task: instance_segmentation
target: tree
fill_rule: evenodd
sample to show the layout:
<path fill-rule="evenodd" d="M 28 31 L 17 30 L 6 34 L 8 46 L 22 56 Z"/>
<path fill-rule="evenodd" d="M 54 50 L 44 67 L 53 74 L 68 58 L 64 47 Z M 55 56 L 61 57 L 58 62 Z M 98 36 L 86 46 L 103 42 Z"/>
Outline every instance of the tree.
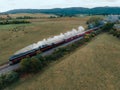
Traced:
<path fill-rule="evenodd" d="M 0 75 L 0 90 L 1 90 L 7 86 L 13 83 L 19 79 L 19 74 L 17 72 L 11 71 L 13 72 L 10 72 L 6 74 Z"/>
<path fill-rule="evenodd" d="M 17 72 L 11 71 L 13 72 L 8 73 L 6 76 L 6 83 L 11 84 L 13 82 L 17 81 L 19 78 L 19 76 Z"/>
<path fill-rule="evenodd" d="M 112 28 L 113 30 L 114 23 L 109 23 L 105 24 L 102 28 L 102 31 L 107 32 L 109 32 Z"/>
<path fill-rule="evenodd" d="M 84 38 L 87 43 L 91 38 L 91 35 L 90 34 L 86 34 Z"/>
<path fill-rule="evenodd" d="M 38 58 L 34 57 L 30 58 L 27 58 L 23 59 L 20 63 L 20 69 L 24 72 L 30 73 L 39 71 L 42 67 L 42 63 L 41 62 Z"/>
<path fill-rule="evenodd" d="M 30 69 L 31 67 L 31 72 L 35 72 L 39 71 L 42 67 L 42 63 L 41 62 L 38 58 L 34 57 L 31 58 L 31 62 Z"/>
<path fill-rule="evenodd" d="M 100 25 L 102 20 L 104 19 L 100 17 L 91 17 L 86 23 L 88 24 L 88 28 L 92 28 Z"/>
<path fill-rule="evenodd" d="M 22 60 L 21 59 L 20 66 L 21 71 L 25 72 L 29 72 L 30 66 L 30 58 L 26 58 Z"/>

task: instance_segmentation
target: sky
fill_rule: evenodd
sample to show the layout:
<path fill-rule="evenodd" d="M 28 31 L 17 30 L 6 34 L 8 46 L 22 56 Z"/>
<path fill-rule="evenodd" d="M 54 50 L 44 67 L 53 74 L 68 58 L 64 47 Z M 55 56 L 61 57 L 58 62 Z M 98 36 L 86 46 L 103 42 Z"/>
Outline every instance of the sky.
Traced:
<path fill-rule="evenodd" d="M 45 9 L 58 8 L 73 7 L 86 7 L 91 8 L 95 7 L 108 6 L 113 6 L 117 7 L 116 6 L 120 7 L 120 0 L 0 0 L 0 12 L 2 12 L 14 9 Z"/>

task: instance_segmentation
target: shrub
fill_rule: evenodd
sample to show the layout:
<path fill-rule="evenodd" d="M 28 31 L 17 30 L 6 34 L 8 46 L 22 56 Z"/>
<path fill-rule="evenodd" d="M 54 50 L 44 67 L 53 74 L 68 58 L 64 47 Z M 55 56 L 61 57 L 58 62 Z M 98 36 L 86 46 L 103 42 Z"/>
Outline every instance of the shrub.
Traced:
<path fill-rule="evenodd" d="M 8 84 L 11 84 L 11 82 L 14 82 L 18 80 L 19 76 L 17 72 L 11 71 L 13 72 L 8 73 L 8 75 L 6 75 L 6 80 Z"/>
<path fill-rule="evenodd" d="M 88 24 L 88 28 L 91 28 L 101 25 L 101 20 L 102 22 L 103 18 L 97 17 L 92 17 L 85 23 Z"/>
<path fill-rule="evenodd" d="M 19 74 L 16 72 L 13 71 L 7 74 L 1 75 L 0 78 L 0 89 L 2 89 L 15 82 L 19 79 Z"/>
<path fill-rule="evenodd" d="M 24 17 L 16 17 L 16 19 L 36 19 L 36 17 L 26 16 L 22 16 Z"/>
<path fill-rule="evenodd" d="M 109 23 L 105 24 L 102 28 L 102 31 L 107 32 L 109 32 L 112 28 L 113 30 L 114 23 Z"/>
<path fill-rule="evenodd" d="M 31 68 L 30 72 L 35 72 L 39 71 L 42 67 L 42 63 L 41 62 L 38 58 L 32 57 L 30 61 L 31 61 L 30 70 Z"/>
<path fill-rule="evenodd" d="M 112 35 L 117 37 L 118 39 L 120 36 L 120 31 L 116 30 L 117 29 L 113 29 L 109 31 L 109 34 L 113 34 Z"/>
<path fill-rule="evenodd" d="M 37 58 L 41 61 L 42 67 L 46 66 L 47 64 L 46 59 L 45 61 L 45 57 L 41 56 L 41 54 L 37 54 L 36 57 Z"/>
<path fill-rule="evenodd" d="M 84 37 L 84 39 L 86 42 L 90 41 L 91 37 L 90 34 L 86 34 Z"/>
<path fill-rule="evenodd" d="M 5 21 L 0 21 L 0 25 L 4 25 L 11 24 L 20 24 L 31 23 L 29 21 L 21 20 L 3 20 Z"/>
<path fill-rule="evenodd" d="M 29 73 L 35 72 L 39 71 L 42 67 L 42 63 L 41 62 L 38 58 L 34 57 L 30 58 L 27 58 L 23 59 L 20 63 L 20 67 L 21 71 Z"/>
<path fill-rule="evenodd" d="M 111 29 L 109 32 L 109 34 L 114 34 L 115 30 Z"/>
<path fill-rule="evenodd" d="M 30 63 L 30 58 L 26 58 L 22 60 L 21 59 L 20 66 L 21 71 L 25 72 L 26 70 L 28 72 L 29 71 Z"/>

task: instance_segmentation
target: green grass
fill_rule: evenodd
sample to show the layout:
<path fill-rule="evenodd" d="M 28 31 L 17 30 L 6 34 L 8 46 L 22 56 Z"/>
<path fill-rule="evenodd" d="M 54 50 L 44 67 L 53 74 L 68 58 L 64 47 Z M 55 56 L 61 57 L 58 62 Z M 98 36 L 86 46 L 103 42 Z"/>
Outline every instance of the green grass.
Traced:
<path fill-rule="evenodd" d="M 0 25 L 0 31 L 4 31 L 2 30 L 7 31 L 8 31 L 20 26 L 30 26 L 32 24 L 11 24 L 7 25 Z"/>
<path fill-rule="evenodd" d="M 50 64 L 49 66 L 39 73 L 38 74 L 30 75 L 21 79 L 20 81 L 5 90 L 120 90 L 120 43 L 119 39 L 108 34 L 101 34 L 93 39 L 92 41 L 85 45 L 79 48 L 74 52 L 69 55 L 66 56 L 61 59 L 60 60 Z"/>
<path fill-rule="evenodd" d="M 43 38 L 47 38 L 70 30 L 73 28 L 77 28 L 80 25 L 82 25 L 86 27 L 86 22 L 89 18 L 90 17 L 79 18 L 75 17 L 71 18 L 66 17 L 64 18 L 58 18 L 50 19 L 46 18 L 38 19 L 31 19 L 29 20 L 33 23 L 27 24 L 21 24 L 17 25 L 13 24 L 9 25 L 0 25 L 0 64 L 1 64 L 8 61 L 8 58 L 12 55 L 18 50 L 25 47 L 25 46 L 29 45 L 33 43 L 35 43 L 43 39 Z M 17 27 L 17 31 L 15 31 L 16 29 Z M 39 14 L 36 15 L 39 16 Z"/>

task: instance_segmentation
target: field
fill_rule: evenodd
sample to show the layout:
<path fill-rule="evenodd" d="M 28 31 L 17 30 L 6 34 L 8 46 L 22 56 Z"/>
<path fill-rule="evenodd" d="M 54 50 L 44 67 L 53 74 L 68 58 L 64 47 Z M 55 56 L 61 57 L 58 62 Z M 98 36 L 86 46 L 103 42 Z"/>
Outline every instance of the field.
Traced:
<path fill-rule="evenodd" d="M 5 90 L 120 90 L 120 44 L 119 39 L 116 38 L 111 35 L 107 34 L 104 33 L 94 38 L 92 41 L 85 45 L 79 48 L 74 52 L 60 59 L 60 60 L 50 64 L 49 66 L 39 73 L 38 74 L 30 75 L 25 78 L 22 78 L 20 81 Z"/>
<path fill-rule="evenodd" d="M 26 46 L 41 40 L 44 38 L 46 38 L 65 32 L 71 30 L 72 28 L 76 28 L 80 25 L 87 27 L 86 26 L 86 22 L 89 18 L 90 17 L 79 18 L 75 17 L 71 18 L 67 17 L 63 18 L 52 18 L 54 19 L 47 18 L 51 15 L 37 14 L 12 14 L 14 15 L 9 15 L 14 18 L 20 16 L 26 16 L 39 17 L 43 17 L 45 18 L 31 19 L 28 20 L 32 22 L 33 23 L 27 24 L 20 24 L 14 25 L 16 24 L 6 25 L 0 25 L 0 64 L 7 62 L 9 57 L 13 54 L 18 50 L 25 47 Z"/>

